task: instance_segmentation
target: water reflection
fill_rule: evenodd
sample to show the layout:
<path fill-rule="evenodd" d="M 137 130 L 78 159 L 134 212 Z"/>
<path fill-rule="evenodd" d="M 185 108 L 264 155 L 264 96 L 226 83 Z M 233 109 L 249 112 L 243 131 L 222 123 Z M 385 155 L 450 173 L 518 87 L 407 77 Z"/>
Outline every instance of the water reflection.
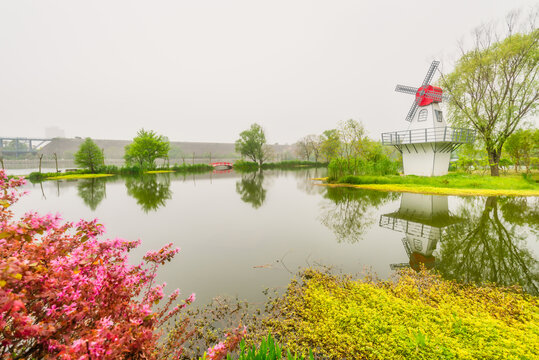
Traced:
<path fill-rule="evenodd" d="M 165 173 L 163 174 L 145 174 L 135 177 L 125 177 L 125 183 L 128 194 L 137 200 L 137 204 L 141 206 L 142 210 L 146 212 L 154 211 L 161 207 L 165 206 L 167 200 L 172 199 L 172 193 L 170 189 L 170 174 Z"/>
<path fill-rule="evenodd" d="M 106 180 L 102 178 L 94 178 L 90 179 L 80 179 L 77 184 L 78 195 L 89 208 L 94 211 L 102 200 L 106 197 Z"/>
<path fill-rule="evenodd" d="M 391 264 L 392 269 L 408 265 L 417 270 L 422 264 L 427 268 L 435 268 L 444 278 L 481 284 L 492 283 L 509 286 L 519 284 L 529 293 L 538 293 L 539 285 L 539 262 L 528 249 L 526 240 L 530 237 L 529 231 L 536 234 L 537 212 L 536 201 L 531 199 L 490 197 L 486 198 L 465 198 L 454 215 L 449 211 L 447 196 L 440 196 L 409 194 L 402 194 L 400 207 L 397 212 L 381 215 L 380 226 L 404 233 L 403 244 L 409 258 L 409 263 Z"/>
<path fill-rule="evenodd" d="M 435 258 L 433 254 L 442 236 L 442 229 L 462 221 L 462 219 L 450 213 L 448 205 L 448 196 L 442 196 L 426 195 L 407 193 L 403 193 L 401 197 L 400 207 L 397 211 L 380 216 L 379 226 L 396 231 L 402 232 L 406 235 L 402 240 L 404 247 L 409 258 L 409 263 L 391 264 L 392 269 L 409 266 L 418 271 L 422 264 L 427 268 L 433 268 L 435 263 Z"/>
<path fill-rule="evenodd" d="M 518 214 L 528 214 L 537 213 L 537 208 L 522 199 L 490 197 L 470 199 L 459 208 L 458 214 L 467 220 L 448 228 L 439 250 L 441 261 L 436 267 L 444 277 L 464 281 L 479 283 L 493 282 L 502 285 L 520 284 L 527 292 L 537 294 L 539 287 L 539 264 L 537 260 L 527 247 L 526 240 L 530 235 L 525 227 L 518 225 L 523 223 L 537 222 L 537 218 L 533 219 L 523 216 L 519 222 L 506 221 L 514 216 L 508 209 L 519 209 Z M 509 217 L 504 219 L 504 207 L 505 213 Z"/>
<path fill-rule="evenodd" d="M 249 173 L 243 173 L 241 178 L 242 179 L 236 182 L 236 191 L 240 196 L 242 201 L 251 204 L 252 207 L 256 209 L 262 206 L 266 198 L 266 189 L 263 188 L 264 177 L 263 172 L 251 172 Z"/>
<path fill-rule="evenodd" d="M 376 209 L 385 203 L 398 198 L 398 194 L 394 193 L 367 190 L 343 187 L 328 187 L 324 197 L 331 200 L 331 203 L 327 203 L 322 206 L 322 212 L 320 220 L 324 225 L 333 231 L 339 243 L 343 242 L 354 243 L 362 239 L 369 227 L 374 224 L 377 218 L 375 212 Z"/>

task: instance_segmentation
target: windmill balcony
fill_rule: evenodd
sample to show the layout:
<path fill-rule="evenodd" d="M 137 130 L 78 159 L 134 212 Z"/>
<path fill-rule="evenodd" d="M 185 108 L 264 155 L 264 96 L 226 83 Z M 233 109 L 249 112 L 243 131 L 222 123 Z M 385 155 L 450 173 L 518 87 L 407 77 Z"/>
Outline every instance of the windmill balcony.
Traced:
<path fill-rule="evenodd" d="M 461 128 L 441 127 L 434 127 L 432 128 L 418 129 L 390 132 L 382 133 L 382 145 L 396 146 L 409 144 L 430 143 L 445 143 L 462 144 L 474 142 L 476 134 L 475 130 Z"/>

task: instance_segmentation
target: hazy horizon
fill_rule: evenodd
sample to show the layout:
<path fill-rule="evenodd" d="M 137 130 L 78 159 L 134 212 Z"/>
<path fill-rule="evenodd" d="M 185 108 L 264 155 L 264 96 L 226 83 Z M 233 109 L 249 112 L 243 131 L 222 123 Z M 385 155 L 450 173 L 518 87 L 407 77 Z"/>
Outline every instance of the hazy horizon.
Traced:
<path fill-rule="evenodd" d="M 252 123 L 257 122 L 265 128 L 269 143 L 292 144 L 301 137 L 337 127 L 337 122 L 351 118 L 362 121 L 372 138 L 378 139 L 381 132 L 406 128 L 405 116 L 414 97 L 393 91 L 396 84 L 419 86 L 433 58 L 441 60 L 447 73 L 458 54 L 458 41 L 469 36 L 474 28 L 491 21 L 502 21 L 509 11 L 517 9 L 528 10 L 537 1 L 456 1 L 441 3 L 418 1 L 363 2 L 348 0 L 332 2 L 310 0 L 292 1 L 147 1 L 23 1 L 0 2 L 0 136 L 43 137 L 47 127 L 55 126 L 64 131 L 66 137 L 131 140 L 140 128 L 152 129 L 173 141 L 231 143 Z"/>

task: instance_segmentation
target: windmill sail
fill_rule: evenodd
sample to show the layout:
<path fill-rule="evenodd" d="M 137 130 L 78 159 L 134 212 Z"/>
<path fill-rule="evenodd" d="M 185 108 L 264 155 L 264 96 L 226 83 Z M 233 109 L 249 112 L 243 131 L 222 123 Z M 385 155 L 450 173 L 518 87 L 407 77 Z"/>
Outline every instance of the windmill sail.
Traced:
<path fill-rule="evenodd" d="M 432 79 L 437 68 L 440 62 L 435 60 L 435 61 L 432 62 L 430 67 L 428 71 L 422 84 L 422 86 L 425 86 L 429 84 Z"/>
<path fill-rule="evenodd" d="M 397 85 L 395 89 L 396 92 L 400 92 L 414 95 L 417 93 L 418 89 L 419 88 L 411 87 L 412 86 Z"/>

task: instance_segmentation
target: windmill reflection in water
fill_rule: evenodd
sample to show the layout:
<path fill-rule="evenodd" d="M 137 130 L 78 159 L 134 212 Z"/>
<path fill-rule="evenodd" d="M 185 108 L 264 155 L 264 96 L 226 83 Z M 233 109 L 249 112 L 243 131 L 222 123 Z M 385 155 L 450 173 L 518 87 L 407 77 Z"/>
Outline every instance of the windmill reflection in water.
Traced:
<path fill-rule="evenodd" d="M 427 195 L 408 193 L 403 193 L 398 211 L 381 215 L 379 222 L 379 226 L 385 228 L 404 233 L 405 235 L 402 241 L 407 254 L 409 258 L 409 263 L 391 264 L 390 266 L 392 270 L 409 266 L 416 270 L 420 269 L 421 265 L 428 269 L 433 268 L 435 264 L 435 258 L 433 254 L 439 241 L 442 239 L 442 234 L 444 228 L 462 221 L 463 219 L 451 214 L 448 207 L 448 196 Z"/>

